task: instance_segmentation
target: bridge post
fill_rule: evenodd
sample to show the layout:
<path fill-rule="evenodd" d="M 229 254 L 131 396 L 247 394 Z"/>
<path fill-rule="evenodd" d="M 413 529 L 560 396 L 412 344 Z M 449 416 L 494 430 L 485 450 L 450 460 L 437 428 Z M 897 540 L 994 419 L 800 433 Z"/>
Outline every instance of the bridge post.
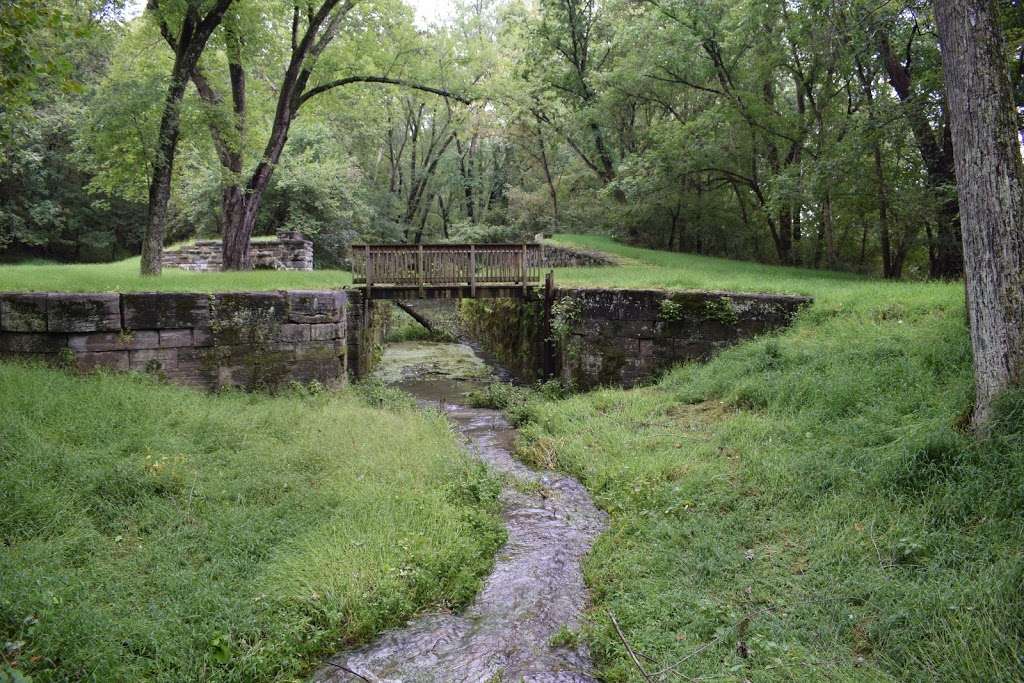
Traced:
<path fill-rule="evenodd" d="M 522 284 L 524 299 L 528 293 L 527 276 L 527 245 L 523 243 L 520 258 L 520 277 Z"/>
<path fill-rule="evenodd" d="M 366 245 L 365 249 L 366 253 L 365 273 L 366 287 L 366 294 L 364 302 L 364 314 L 368 316 L 369 314 L 369 302 L 371 298 L 372 280 L 371 250 L 370 245 Z"/>
<path fill-rule="evenodd" d="M 424 286 L 425 287 L 426 276 L 424 268 L 424 250 L 423 245 L 421 242 L 418 246 L 417 261 L 417 271 L 419 287 L 419 298 L 425 298 Z"/>
<path fill-rule="evenodd" d="M 470 289 L 472 298 L 476 298 L 476 255 L 475 244 L 470 244 L 470 268 L 469 266 L 470 274 Z"/>

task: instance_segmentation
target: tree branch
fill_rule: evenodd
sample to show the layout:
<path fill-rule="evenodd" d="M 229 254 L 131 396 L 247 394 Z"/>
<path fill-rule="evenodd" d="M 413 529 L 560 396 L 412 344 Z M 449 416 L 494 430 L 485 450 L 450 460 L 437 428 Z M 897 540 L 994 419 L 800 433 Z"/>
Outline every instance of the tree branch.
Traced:
<path fill-rule="evenodd" d="M 441 88 L 437 88 L 402 79 L 398 79 L 382 76 L 351 76 L 320 85 L 305 92 L 300 98 L 299 105 L 317 95 L 336 88 L 357 83 L 375 83 L 397 85 L 437 95 L 443 97 L 453 99 L 464 104 L 472 104 L 473 99 L 463 95 Z"/>

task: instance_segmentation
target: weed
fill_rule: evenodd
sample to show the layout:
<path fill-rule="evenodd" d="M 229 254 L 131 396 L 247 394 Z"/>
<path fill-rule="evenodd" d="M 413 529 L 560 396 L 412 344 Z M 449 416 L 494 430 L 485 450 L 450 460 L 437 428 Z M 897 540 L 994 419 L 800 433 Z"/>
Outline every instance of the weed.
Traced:
<path fill-rule="evenodd" d="M 580 635 L 578 631 L 572 629 L 564 625 L 553 634 L 549 640 L 549 646 L 557 648 L 574 648 L 578 647 L 580 639 Z"/>

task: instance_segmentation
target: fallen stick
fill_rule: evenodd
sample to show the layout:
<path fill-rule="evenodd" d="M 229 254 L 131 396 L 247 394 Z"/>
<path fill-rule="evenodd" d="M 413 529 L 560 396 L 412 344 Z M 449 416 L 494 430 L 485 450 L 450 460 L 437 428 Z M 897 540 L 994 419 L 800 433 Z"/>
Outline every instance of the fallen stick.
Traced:
<path fill-rule="evenodd" d="M 631 658 L 645 680 L 649 681 L 653 681 L 650 675 L 644 669 L 636 653 L 630 645 L 618 623 L 614 613 L 610 610 L 607 611 L 617 634 Z"/>

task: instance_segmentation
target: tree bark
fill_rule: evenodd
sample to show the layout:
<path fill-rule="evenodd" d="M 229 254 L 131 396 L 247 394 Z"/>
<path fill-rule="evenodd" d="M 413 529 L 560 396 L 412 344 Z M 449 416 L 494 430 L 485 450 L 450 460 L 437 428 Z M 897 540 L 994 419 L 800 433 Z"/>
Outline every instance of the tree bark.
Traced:
<path fill-rule="evenodd" d="M 981 428 L 991 416 L 993 400 L 1006 389 L 1020 385 L 1024 371 L 1024 172 L 1017 135 L 1017 121 L 1010 82 L 1007 74 L 1003 41 L 994 0 L 934 0 L 946 84 L 960 202 L 968 316 L 970 322 L 976 390 L 973 424 Z"/>
<path fill-rule="evenodd" d="M 184 71 L 181 58 L 177 56 L 172 73 L 172 79 L 166 98 L 160 126 L 159 139 L 148 195 L 148 220 L 142 244 L 140 267 L 141 275 L 160 275 L 162 271 L 162 252 L 166 229 L 166 217 L 170 198 L 173 173 L 173 164 L 179 137 L 180 123 L 180 106 L 188 81 L 188 74 Z"/>

